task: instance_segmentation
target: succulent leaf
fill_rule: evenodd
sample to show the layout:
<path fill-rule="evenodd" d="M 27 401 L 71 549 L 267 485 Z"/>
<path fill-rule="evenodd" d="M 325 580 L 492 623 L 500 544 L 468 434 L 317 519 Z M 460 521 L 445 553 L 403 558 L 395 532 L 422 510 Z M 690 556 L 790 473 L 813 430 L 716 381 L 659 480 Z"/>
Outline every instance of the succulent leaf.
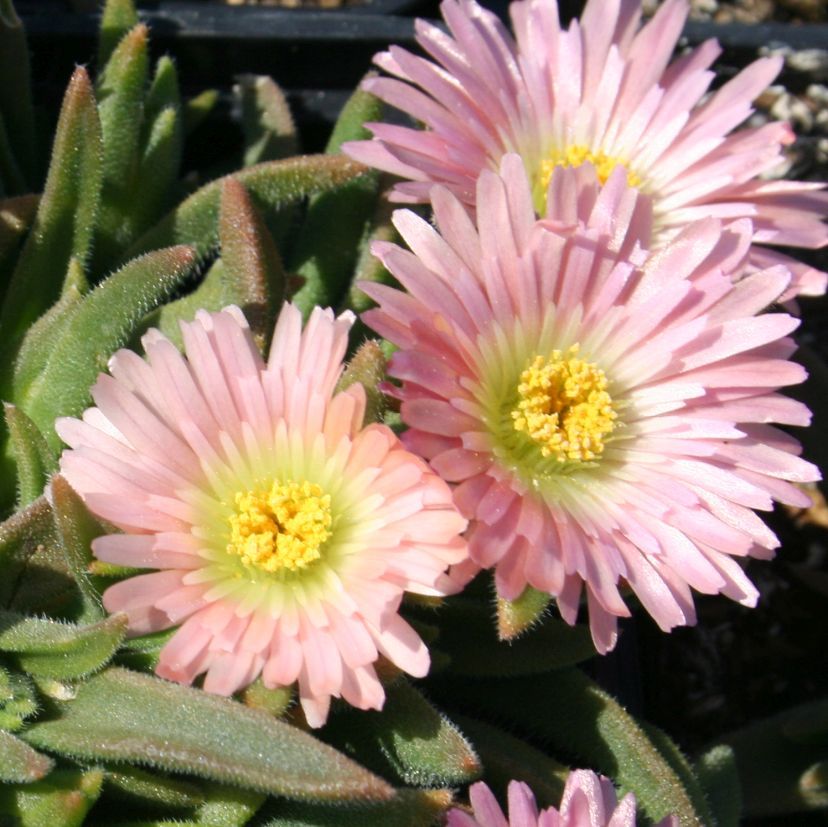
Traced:
<path fill-rule="evenodd" d="M 107 792 L 129 804 L 147 804 L 178 809 L 197 807 L 204 802 L 204 794 L 196 784 L 178 778 L 168 778 L 160 774 L 127 765 L 115 765 L 106 768 L 106 786 Z"/>
<path fill-rule="evenodd" d="M 138 24 L 138 17 L 133 0 L 106 0 L 101 17 L 98 52 L 98 66 L 102 69 L 108 62 L 112 53 L 125 35 Z"/>
<path fill-rule="evenodd" d="M 42 434 L 32 420 L 20 409 L 9 403 L 4 403 L 5 418 L 16 463 L 18 484 L 18 507 L 26 506 L 42 494 L 49 477 L 57 468 L 57 456 L 50 448 Z"/>
<path fill-rule="evenodd" d="M 62 716 L 54 720 L 35 723 L 25 731 L 25 739 L 35 747 L 81 759 L 132 761 L 296 799 L 348 802 L 389 800 L 393 793 L 388 784 L 306 733 L 234 701 L 113 666 L 79 685 L 76 698 L 66 703 Z"/>
<path fill-rule="evenodd" d="M 244 136 L 243 166 L 248 167 L 262 162 L 295 156 L 300 149 L 295 125 L 286 99 L 280 87 L 268 76 L 250 75 L 240 75 L 233 92 L 240 104 L 242 129 Z"/>
<path fill-rule="evenodd" d="M 39 780 L 49 773 L 54 765 L 53 760 L 38 752 L 15 736 L 8 732 L 0 730 L 0 781 L 7 783 L 30 783 Z"/>
<path fill-rule="evenodd" d="M 125 635 L 128 620 L 125 615 L 117 614 L 93 624 L 81 626 L 21 615 L 12 612 L 0 611 L 0 651 L 13 653 L 22 668 L 34 676 L 63 680 L 79 678 L 99 669 L 109 661 Z"/>
<path fill-rule="evenodd" d="M 104 776 L 100 770 L 57 769 L 40 781 L 23 785 L 0 785 L 0 812 L 15 812 L 17 827 L 77 827 L 82 825 L 88 812 L 100 795 Z"/>
<path fill-rule="evenodd" d="M 497 601 L 497 617 L 498 635 L 501 641 L 509 641 L 515 639 L 531 628 L 541 620 L 551 600 L 551 596 L 528 585 L 521 595 L 514 600 L 510 601 L 498 596 Z"/>
<path fill-rule="evenodd" d="M 337 390 L 341 391 L 358 381 L 366 391 L 366 409 L 364 423 L 381 422 L 388 406 L 387 400 L 384 394 L 380 389 L 380 384 L 386 377 L 386 368 L 387 360 L 377 340 L 369 340 L 362 344 L 349 362 L 338 383 Z"/>
<path fill-rule="evenodd" d="M 707 796 L 710 808 L 714 815 L 716 827 L 738 827 L 741 822 L 742 800 L 741 789 L 733 749 L 726 745 L 718 745 L 701 755 L 695 764 L 697 776 Z"/>
<path fill-rule="evenodd" d="M 99 372 L 104 369 L 111 354 L 119 347 L 125 345 L 147 312 L 164 300 L 183 279 L 194 264 L 193 251 L 186 247 L 175 247 L 148 254 L 130 262 L 84 297 L 75 311 L 66 317 L 58 335 L 54 338 L 40 374 L 27 386 L 16 382 L 14 398 L 41 429 L 50 445 L 58 449 L 60 442 L 52 426 L 57 416 L 79 415 L 89 400 L 89 390 Z"/>

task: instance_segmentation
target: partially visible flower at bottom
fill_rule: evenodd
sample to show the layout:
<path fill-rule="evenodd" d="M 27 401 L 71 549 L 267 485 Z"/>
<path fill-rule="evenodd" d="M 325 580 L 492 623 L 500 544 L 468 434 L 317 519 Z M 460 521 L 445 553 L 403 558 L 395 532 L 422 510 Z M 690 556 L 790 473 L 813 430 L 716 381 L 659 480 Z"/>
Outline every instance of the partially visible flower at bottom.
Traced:
<path fill-rule="evenodd" d="M 58 419 L 57 432 L 72 447 L 61 457 L 61 471 L 93 513 L 123 531 L 94 539 L 91 549 L 98 559 L 119 565 L 160 570 L 123 580 L 105 591 L 106 610 L 127 612 L 131 634 L 145 634 L 183 624 L 160 653 L 157 674 L 186 685 L 205 672 L 204 690 L 229 695 L 260 677 L 268 688 L 298 683 L 301 704 L 312 727 L 325 722 L 332 695 L 360 708 L 381 708 L 385 696 L 373 665 L 381 654 L 412 676 L 423 676 L 429 669 L 429 653 L 417 634 L 397 612 L 405 591 L 437 596 L 454 590 L 445 569 L 466 559 L 465 521 L 454 508 L 450 488 L 383 425 L 362 426 L 366 395 L 360 384 L 334 393 L 354 316 L 315 308 L 303 333 L 300 310 L 287 304 L 278 319 L 268 363 L 263 362 L 242 313 L 234 306 L 217 313 L 199 312 L 194 322 L 182 325 L 186 358 L 157 330 L 144 336 L 146 359 L 124 349 L 115 354 L 91 391 L 96 404 L 79 419 Z"/>
<path fill-rule="evenodd" d="M 618 803 L 612 782 L 588 770 L 574 770 L 568 776 L 559 809 L 551 807 L 539 812 L 532 792 L 524 782 L 511 781 L 508 788 L 508 821 L 487 784 L 479 782 L 470 787 L 470 798 L 473 810 L 472 816 L 458 809 L 450 811 L 447 818 L 447 827 L 636 827 L 636 802 L 633 794 L 629 793 Z M 676 816 L 667 816 L 656 827 L 678 827 Z"/>

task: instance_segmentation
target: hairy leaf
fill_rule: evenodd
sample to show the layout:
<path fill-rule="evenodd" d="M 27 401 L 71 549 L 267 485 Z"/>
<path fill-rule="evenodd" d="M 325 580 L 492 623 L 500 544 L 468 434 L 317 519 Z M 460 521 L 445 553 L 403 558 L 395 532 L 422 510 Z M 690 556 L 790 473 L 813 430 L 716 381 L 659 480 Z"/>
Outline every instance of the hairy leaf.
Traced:
<path fill-rule="evenodd" d="M 123 765 L 106 768 L 106 793 L 122 799 L 131 804 L 143 803 L 179 809 L 196 807 L 204 802 L 204 794 L 196 784 L 176 778 L 169 778 L 159 774 L 135 767 Z"/>
<path fill-rule="evenodd" d="M 0 812 L 15 813 L 17 817 L 16 827 L 78 827 L 82 825 L 88 812 L 99 796 L 102 788 L 103 774 L 100 770 L 57 769 L 42 780 L 30 784 L 0 786 Z"/>
<path fill-rule="evenodd" d="M 0 781 L 7 783 L 30 783 L 40 779 L 50 772 L 54 765 L 52 760 L 46 756 L 39 753 L 27 744 L 10 733 L 0 730 Z"/>
<path fill-rule="evenodd" d="M 18 507 L 26 506 L 43 493 L 47 480 L 57 467 L 57 456 L 49 447 L 41 432 L 28 416 L 17 407 L 8 403 L 4 403 L 5 418 L 10 437 L 11 445 L 16 461 L 18 485 Z"/>
<path fill-rule="evenodd" d="M 701 785 L 707 796 L 710 808 L 714 815 L 716 827 L 739 827 L 742 805 L 741 789 L 733 751 L 729 746 L 719 745 L 704 753 L 696 763 L 696 771 Z"/>
<path fill-rule="evenodd" d="M 14 653 L 23 669 L 33 675 L 61 680 L 78 678 L 99 669 L 109 661 L 125 635 L 128 620 L 124 614 L 117 614 L 93 624 L 81 626 L 32 617 L 26 617 L 12 612 L 0 611 L 0 651 Z"/>
<path fill-rule="evenodd" d="M 299 154 L 298 137 L 289 106 L 283 92 L 269 76 L 240 75 L 233 91 L 240 104 L 242 129 L 244 136 L 243 166 L 247 167 L 266 161 L 290 157 Z"/>
<path fill-rule="evenodd" d="M 126 343 L 147 312 L 166 298 L 183 279 L 194 264 L 193 251 L 186 247 L 175 247 L 148 254 L 130 262 L 83 298 L 80 305 L 62 327 L 60 336 L 56 337 L 42 372 L 28 387 L 15 386 L 15 399 L 39 426 L 50 444 L 57 448 L 60 443 L 53 429 L 55 417 L 80 414 L 89 399 L 89 389 L 113 352 Z"/>
<path fill-rule="evenodd" d="M 33 724 L 25 733 L 25 739 L 33 745 L 57 753 L 90 760 L 122 760 L 151 765 L 175 772 L 186 772 L 227 783 L 297 799 L 334 801 L 387 800 L 393 793 L 385 782 L 304 732 L 237 702 L 112 666 L 79 686 L 76 699 L 66 704 L 62 715 L 57 719 Z"/>
<path fill-rule="evenodd" d="M 98 52 L 98 66 L 103 69 L 118 44 L 126 34 L 138 24 L 138 18 L 133 0 L 106 0 L 101 18 Z"/>
<path fill-rule="evenodd" d="M 381 422 L 388 406 L 386 397 L 380 389 L 380 384 L 386 377 L 386 358 L 377 340 L 370 340 L 363 343 L 349 362 L 337 386 L 338 391 L 344 390 L 351 385 L 357 382 L 363 386 L 366 394 L 366 408 L 364 420 L 364 424 L 376 422 Z"/>
<path fill-rule="evenodd" d="M 14 271 L 0 315 L 0 357 L 9 358 L 28 326 L 57 299 L 71 256 L 84 263 L 90 250 L 98 208 L 102 179 L 102 149 L 100 125 L 91 85 L 86 70 L 80 67 L 75 70 L 66 92 L 57 127 L 48 176 L 33 226 Z"/>

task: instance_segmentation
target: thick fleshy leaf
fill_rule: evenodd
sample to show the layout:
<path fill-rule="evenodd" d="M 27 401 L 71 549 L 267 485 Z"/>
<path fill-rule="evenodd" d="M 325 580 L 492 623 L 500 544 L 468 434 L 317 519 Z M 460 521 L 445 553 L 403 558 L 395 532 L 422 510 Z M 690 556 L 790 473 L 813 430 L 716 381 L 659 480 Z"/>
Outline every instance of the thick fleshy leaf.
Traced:
<path fill-rule="evenodd" d="M 243 166 L 248 167 L 263 162 L 297 155 L 299 151 L 298 134 L 285 95 L 276 83 L 269 76 L 249 75 L 240 75 L 233 90 L 241 111 L 241 124 L 244 137 Z"/>
<path fill-rule="evenodd" d="M 196 784 L 179 779 L 171 778 L 139 768 L 123 765 L 115 765 L 106 769 L 106 784 L 107 794 L 122 799 L 128 805 L 142 804 L 180 809 L 196 807 L 204 802 L 204 794 Z"/>
<path fill-rule="evenodd" d="M 342 145 L 348 141 L 369 139 L 371 135 L 370 131 L 364 126 L 365 122 L 380 120 L 385 106 L 381 100 L 358 86 L 356 90 L 346 103 L 337 119 L 326 147 L 326 152 L 332 154 L 340 152 Z M 369 72 L 365 79 L 375 76 L 376 72 Z"/>
<path fill-rule="evenodd" d="M 116 656 L 116 663 L 137 670 L 150 672 L 155 670 L 161 651 L 177 630 L 176 628 L 138 637 L 130 638 L 124 641 L 121 648 Z M 143 570 L 136 569 L 131 571 L 132 575 L 143 573 Z M 97 569 L 96 563 L 100 561 L 93 561 L 93 568 Z"/>
<path fill-rule="evenodd" d="M 388 284 L 393 283 L 393 278 L 377 256 L 371 252 L 372 244 L 377 241 L 399 243 L 400 237 L 391 220 L 392 212 L 400 206 L 392 203 L 387 198 L 389 182 L 388 176 L 381 175 L 379 188 L 382 192 L 376 203 L 375 210 L 364 240 L 360 248 L 355 268 L 353 281 L 347 297 L 347 306 L 359 314 L 376 304 L 359 288 L 359 283 L 364 281 Z"/>
<path fill-rule="evenodd" d="M 510 780 L 524 781 L 532 790 L 540 807 L 558 806 L 561 798 L 570 769 L 529 744 L 493 726 L 471 718 L 455 715 L 455 719 L 472 742 L 485 768 L 485 780 L 495 791 L 505 793 Z"/>
<path fill-rule="evenodd" d="M 74 578 L 81 597 L 81 610 L 77 618 L 80 622 L 92 622 L 104 616 L 100 593 L 89 573 L 89 565 L 92 560 L 91 541 L 106 532 L 89 512 L 82 500 L 62 476 L 56 474 L 51 483 L 51 497 L 57 533 L 67 566 Z"/>
<path fill-rule="evenodd" d="M 472 746 L 455 725 L 439 712 L 407 680 L 400 680 L 386 688 L 386 702 L 381 712 L 351 712 L 340 714 L 329 723 L 324 735 L 336 745 L 343 744 L 362 759 L 386 773 L 390 770 L 404 784 L 419 786 L 456 786 L 475 780 L 481 773 L 480 762 Z"/>
<path fill-rule="evenodd" d="M 102 147 L 100 126 L 93 91 L 85 69 L 77 67 L 66 91 L 57 127 L 48 176 L 33 226 L 14 271 L 0 315 L 0 357 L 8 359 L 28 326 L 57 299 L 71 256 L 84 263 L 90 250 L 98 209 L 102 179 Z"/>
<path fill-rule="evenodd" d="M 741 820 L 742 800 L 741 789 L 733 751 L 728 745 L 719 745 L 702 754 L 695 764 L 697 776 L 706 794 L 710 808 L 715 817 L 716 827 L 739 827 Z"/>
<path fill-rule="evenodd" d="M 0 786 L 0 812 L 14 813 L 18 819 L 13 823 L 18 827 L 78 827 L 83 824 L 87 813 L 99 797 L 103 781 L 103 773 L 97 769 L 87 770 L 57 769 L 42 780 L 30 784 Z"/>
<path fill-rule="evenodd" d="M 682 827 L 707 827 L 714 822 L 697 779 L 675 769 L 674 744 L 668 757 L 629 714 L 610 696 L 577 669 L 561 669 L 548 674 L 505 680 L 478 681 L 474 688 L 463 682 L 452 682 L 450 692 L 452 703 L 487 709 L 547 741 L 561 755 L 577 755 L 582 763 L 610 777 L 625 791 L 634 790 L 640 810 L 654 822 L 670 814 L 676 814 Z"/>
<path fill-rule="evenodd" d="M 343 390 L 356 382 L 361 383 L 366 393 L 366 407 L 364 424 L 376 422 L 381 422 L 388 406 L 387 398 L 380 388 L 380 384 L 386 377 L 386 368 L 387 360 L 377 340 L 369 340 L 362 344 L 349 362 L 337 386 L 337 390 Z"/>
<path fill-rule="evenodd" d="M 11 0 L 0 0 L 0 83 L 0 115 L 5 126 L 10 147 L 18 166 L 32 190 L 37 186 L 36 140 L 30 78 L 29 50 L 24 29 Z"/>
<path fill-rule="evenodd" d="M 206 789 L 206 799 L 196 812 L 195 824 L 207 827 L 243 827 L 257 813 L 267 797 L 261 793 L 253 791 L 212 784 Z"/>
<path fill-rule="evenodd" d="M 518 639 L 506 644 L 498 640 L 488 607 L 466 597 L 459 597 L 448 602 L 439 612 L 440 635 L 434 646 L 451 657 L 451 674 L 485 677 L 539 674 L 578 663 L 596 655 L 588 630 L 583 627 L 572 627 L 549 616 Z"/>
<path fill-rule="evenodd" d="M 144 112 L 144 99 L 148 76 L 148 28 L 140 23 L 126 34 L 116 47 L 98 80 L 97 88 L 104 152 L 103 168 L 104 176 L 94 256 L 94 272 L 104 273 L 122 251 L 135 238 L 133 222 L 129 220 L 136 194 L 142 191 L 144 181 L 136 177 Z"/>
<path fill-rule="evenodd" d="M 99 669 L 109 661 L 126 633 L 127 619 L 124 614 L 116 614 L 96 623 L 84 626 L 25 616 L 0 610 L 0 651 L 13 653 L 23 669 L 33 675 L 63 680 L 79 678 Z"/>
<path fill-rule="evenodd" d="M 14 732 L 22 728 L 26 719 L 34 715 L 38 709 L 38 699 L 33 685 L 29 677 L 19 672 L 13 671 L 0 667 L 0 729 Z"/>
<path fill-rule="evenodd" d="M 284 297 L 285 275 L 282 262 L 273 239 L 243 185 L 232 177 L 224 181 L 221 197 L 219 228 L 221 253 L 232 301 L 241 307 L 262 350 L 266 352 L 273 326 L 272 321 Z"/>
<path fill-rule="evenodd" d="M 349 802 L 388 800 L 394 793 L 385 782 L 306 733 L 234 701 L 113 666 L 79 685 L 76 698 L 65 705 L 62 716 L 54 720 L 35 723 L 25 731 L 25 739 L 32 745 L 57 753 L 88 760 L 121 760 L 151 765 L 175 772 L 184 772 L 268 793 L 299 799 Z"/>
<path fill-rule="evenodd" d="M 266 687 L 260 677 L 241 693 L 241 699 L 244 704 L 252 708 L 265 711 L 278 718 L 283 717 L 293 701 L 294 696 L 293 687 L 278 687 L 271 689 Z"/>
<path fill-rule="evenodd" d="M 743 816 L 762 817 L 828 809 L 828 775 L 826 769 L 825 723 L 828 707 L 828 700 L 822 699 L 756 722 L 723 737 L 721 742 L 731 747 L 734 753 L 743 795 L 744 809 Z M 812 723 L 812 733 L 822 733 L 824 739 L 814 738 L 804 739 L 801 734 L 809 719 Z"/>
<path fill-rule="evenodd" d="M 0 525 L 0 565 L 4 574 L 0 579 L 0 606 L 8 606 L 18 586 L 21 573 L 29 561 L 36 553 L 39 547 L 55 544 L 56 540 L 51 508 L 45 497 L 41 496 L 29 505 L 15 513 Z"/>
<path fill-rule="evenodd" d="M 29 783 L 40 780 L 53 769 L 54 763 L 50 758 L 38 752 L 15 736 L 10 733 L 0 730 L 0 781 L 7 783 Z"/>
<path fill-rule="evenodd" d="M 551 596 L 528 586 L 516 600 L 510 601 L 498 596 L 497 601 L 497 615 L 498 635 L 501 641 L 509 641 L 518 637 L 541 621 L 551 600 Z"/>
<path fill-rule="evenodd" d="M 57 469 L 57 454 L 51 450 L 42 434 L 34 423 L 25 413 L 15 406 L 4 402 L 5 418 L 16 463 L 18 487 L 18 508 L 27 505 L 43 494 L 48 477 Z"/>
<path fill-rule="evenodd" d="M 106 64 L 118 44 L 126 34 L 138 24 L 138 18 L 133 0 L 106 0 L 102 14 L 99 34 L 98 57 L 98 66 L 102 69 Z"/>
<path fill-rule="evenodd" d="M 15 383 L 15 399 L 41 429 L 49 444 L 57 448 L 61 444 L 52 426 L 56 417 L 80 414 L 89 401 L 89 389 L 113 352 L 126 343 L 147 312 L 164 300 L 184 278 L 194 264 L 194 252 L 188 247 L 176 247 L 148 254 L 129 263 L 84 297 L 76 311 L 69 316 L 52 344 L 52 349 L 40 374 L 26 387 L 22 387 L 19 381 Z"/>
<path fill-rule="evenodd" d="M 214 89 L 208 89 L 200 93 L 196 96 L 186 101 L 183 107 L 183 122 L 185 135 L 188 136 L 193 132 L 205 121 L 217 104 L 219 97 L 218 91 Z"/>
<path fill-rule="evenodd" d="M 400 789 L 391 802 L 378 805 L 343 808 L 338 809 L 281 802 L 273 806 L 270 818 L 263 822 L 262 827 L 428 827 L 435 824 L 453 803 L 451 791 L 442 789 L 426 790 Z"/>
<path fill-rule="evenodd" d="M 340 156 L 334 157 L 316 155 L 268 162 L 241 171 L 233 175 L 249 192 L 258 206 L 278 211 L 311 195 L 340 187 L 361 176 L 370 175 L 364 166 Z M 126 260 L 138 254 L 172 244 L 185 243 L 193 246 L 198 256 L 204 256 L 217 246 L 220 200 L 224 178 L 209 183 L 190 196 L 133 244 L 125 256 Z"/>

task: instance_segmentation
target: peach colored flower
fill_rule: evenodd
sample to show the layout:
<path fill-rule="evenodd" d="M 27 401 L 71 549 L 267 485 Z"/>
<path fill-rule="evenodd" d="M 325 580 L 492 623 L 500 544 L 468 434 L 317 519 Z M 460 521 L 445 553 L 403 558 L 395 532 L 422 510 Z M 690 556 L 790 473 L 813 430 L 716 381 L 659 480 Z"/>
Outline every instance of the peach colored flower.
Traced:
<path fill-rule="evenodd" d="M 806 425 L 811 417 L 804 406 L 775 392 L 804 378 L 803 368 L 787 359 L 795 347 L 787 336 L 799 322 L 783 313 L 757 315 L 786 290 L 791 276 L 783 266 L 757 272 L 732 285 L 731 274 L 748 251 L 752 231 L 745 220 L 724 231 L 716 218 L 692 224 L 655 255 L 647 257 L 641 246 L 650 224 L 648 202 L 629 186 L 620 168 L 600 187 L 590 166 L 556 173 L 550 192 L 548 219 L 536 220 L 530 187 L 519 155 L 506 155 L 501 175 L 484 170 L 477 185 L 477 225 L 448 189 L 436 187 L 431 199 L 438 230 L 407 210 L 395 213 L 395 225 L 413 252 L 378 242 L 374 251 L 407 292 L 374 283 L 362 287 L 380 306 L 363 315 L 368 324 L 399 347 L 388 369 L 397 380 L 406 444 L 455 487 L 455 501 L 471 523 L 467 534 L 471 563 L 494 569 L 498 594 L 513 600 L 529 585 L 555 596 L 563 619 L 574 624 L 584 589 L 594 643 L 602 653 L 615 646 L 617 618 L 629 614 L 621 589 L 628 585 L 663 630 L 695 621 L 691 588 L 706 594 L 722 593 L 746 605 L 755 605 L 757 594 L 735 557 L 770 557 L 778 541 L 753 511 L 771 509 L 774 500 L 805 507 L 811 500 L 791 483 L 818 479 L 817 468 L 799 458 L 797 442 L 770 424 Z"/>
<path fill-rule="evenodd" d="M 449 588 L 445 568 L 466 558 L 465 521 L 452 506 L 450 489 L 384 425 L 362 426 L 366 399 L 361 385 L 335 392 L 353 316 L 315 308 L 303 333 L 299 309 L 286 304 L 277 323 L 268 362 L 262 360 L 239 308 L 198 313 L 195 322 L 182 325 L 186 357 L 154 329 L 143 338 L 146 360 L 125 349 L 115 354 L 91 392 L 96 404 L 79 419 L 58 420 L 58 434 L 72 447 L 61 456 L 61 471 L 95 514 L 123 531 L 95 539 L 91 550 L 102 561 L 158 571 L 125 579 L 104 592 L 106 609 L 127 612 L 133 635 L 182 625 L 161 652 L 157 674 L 188 685 L 203 672 L 206 691 L 229 695 L 260 677 L 269 688 L 298 682 L 301 704 L 312 727 L 325 722 L 332 695 L 362 709 L 382 707 L 384 694 L 373 665 L 381 654 L 410 674 L 422 677 L 430 668 L 427 648 L 398 612 L 404 591 L 441 595 Z"/>
<path fill-rule="evenodd" d="M 604 181 L 618 164 L 626 168 L 628 183 L 654 198 L 654 238 L 660 246 L 694 220 L 714 216 L 726 221 L 749 216 L 754 224 L 753 243 L 815 248 L 828 244 L 828 229 L 822 222 L 828 202 L 822 183 L 764 180 L 765 174 L 781 164 L 783 147 L 795 139 L 789 126 L 781 121 L 732 131 L 752 114 L 751 102 L 779 73 L 782 58 L 761 58 L 707 97 L 714 74 L 709 68 L 721 50 L 713 40 L 670 63 L 690 6 L 685 0 L 666 0 L 649 23 L 640 27 L 641 0 L 588 0 L 581 19 L 562 30 L 555 0 L 522 0 L 510 6 L 514 38 L 495 16 L 472 0 L 444 0 L 441 7 L 450 34 L 424 21 L 417 22 L 417 40 L 432 61 L 394 46 L 374 59 L 391 77 L 372 78 L 363 87 L 422 122 L 424 130 L 383 123 L 369 124 L 375 139 L 347 144 L 344 150 L 356 159 L 408 179 L 395 187 L 399 200 L 427 202 L 432 183 L 447 185 L 463 202 L 474 205 L 476 178 L 482 169 L 497 169 L 504 153 L 520 153 L 530 175 L 537 212 L 543 213 L 549 179 L 560 169 L 592 162 Z M 759 245 L 749 258 L 752 270 L 784 262 L 795 275 L 785 297 L 797 294 L 816 295 L 825 292 L 827 274 Z"/>

